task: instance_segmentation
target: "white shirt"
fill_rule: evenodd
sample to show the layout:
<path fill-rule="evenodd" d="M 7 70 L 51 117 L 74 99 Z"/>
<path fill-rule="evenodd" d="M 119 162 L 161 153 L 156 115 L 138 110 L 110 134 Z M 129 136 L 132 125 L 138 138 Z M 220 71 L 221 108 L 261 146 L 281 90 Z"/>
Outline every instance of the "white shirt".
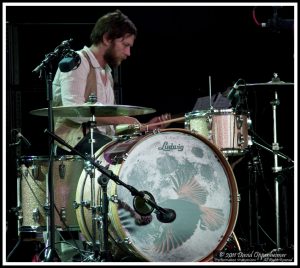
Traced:
<path fill-rule="evenodd" d="M 106 65 L 104 70 L 100 65 L 94 55 L 86 45 L 82 50 L 76 52 L 81 56 L 81 62 L 77 69 L 67 72 L 62 72 L 58 69 L 55 76 L 53 83 L 53 106 L 80 105 L 85 103 L 85 90 L 87 79 L 88 74 L 90 70 L 90 66 L 88 61 L 81 51 L 83 50 L 86 51 L 91 61 L 92 66 L 96 72 L 96 82 L 97 86 L 96 90 L 97 98 L 97 104 L 102 105 L 114 105 L 115 101 L 113 87 L 112 71 L 110 67 Z M 102 132 L 108 135 L 114 135 L 114 128 L 111 126 L 98 126 L 98 129 Z M 72 120 L 79 123 L 86 122 L 90 120 L 90 118 L 69 118 Z M 103 82 L 100 73 L 107 75 L 106 83 Z"/>

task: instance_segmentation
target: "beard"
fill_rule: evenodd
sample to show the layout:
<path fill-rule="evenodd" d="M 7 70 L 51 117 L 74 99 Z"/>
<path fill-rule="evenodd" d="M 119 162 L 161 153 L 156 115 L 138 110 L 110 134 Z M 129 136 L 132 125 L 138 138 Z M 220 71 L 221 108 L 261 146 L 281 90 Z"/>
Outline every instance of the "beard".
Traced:
<path fill-rule="evenodd" d="M 115 45 L 115 43 L 112 43 L 111 45 L 106 51 L 103 57 L 104 57 L 105 60 L 110 67 L 115 67 L 119 66 L 121 62 L 115 54 L 115 49 L 114 51 Z"/>

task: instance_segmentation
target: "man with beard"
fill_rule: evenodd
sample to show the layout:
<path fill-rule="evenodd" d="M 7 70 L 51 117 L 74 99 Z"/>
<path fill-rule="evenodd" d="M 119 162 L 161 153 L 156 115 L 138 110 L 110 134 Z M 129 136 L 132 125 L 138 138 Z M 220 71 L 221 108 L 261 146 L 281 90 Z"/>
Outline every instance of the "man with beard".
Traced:
<path fill-rule="evenodd" d="M 67 72 L 63 72 L 58 69 L 53 82 L 53 106 L 78 105 L 82 105 L 86 103 L 93 103 L 101 105 L 115 105 L 115 98 L 113 88 L 112 68 L 120 65 L 129 56 L 137 34 L 137 29 L 131 20 L 119 10 L 107 14 L 98 19 L 90 35 L 91 47 L 84 46 L 84 48 L 78 52 L 81 62 L 77 68 Z M 89 138 L 89 133 L 90 126 L 86 124 L 87 118 L 73 117 L 74 118 L 59 117 L 55 117 L 55 133 L 70 145 L 75 147 L 79 151 L 88 153 L 90 149 Z M 93 138 L 95 139 L 94 147 L 94 152 L 110 141 L 112 136 L 115 135 L 115 126 L 120 124 L 141 125 L 139 121 L 135 118 L 127 116 L 114 116 L 110 117 L 96 117 L 96 126 Z M 147 124 L 157 123 L 170 119 L 170 114 L 163 114 L 150 120 Z M 57 143 L 56 155 L 61 155 L 68 154 L 69 149 Z M 167 124 L 155 125 L 155 128 L 165 128 Z M 147 130 L 151 130 L 150 126 Z"/>

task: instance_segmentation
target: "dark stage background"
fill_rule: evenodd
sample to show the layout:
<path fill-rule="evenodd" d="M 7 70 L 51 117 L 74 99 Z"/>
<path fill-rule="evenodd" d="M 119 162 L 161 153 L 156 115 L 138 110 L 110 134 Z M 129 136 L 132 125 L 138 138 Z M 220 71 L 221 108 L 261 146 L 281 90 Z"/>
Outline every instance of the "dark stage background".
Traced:
<path fill-rule="evenodd" d="M 47 117 L 39 117 L 28 114 L 32 110 L 48 107 L 45 77 L 40 78 L 31 71 L 41 63 L 47 53 L 51 52 L 64 40 L 74 38 L 71 47 L 75 50 L 80 49 L 85 45 L 89 45 L 89 35 L 97 19 L 102 15 L 117 8 L 129 16 L 138 28 L 138 36 L 129 58 L 117 69 L 116 86 L 119 104 L 143 106 L 156 109 L 158 113 L 139 117 L 140 121 L 145 121 L 157 114 L 168 112 L 175 115 L 191 112 L 198 98 L 209 95 L 209 76 L 211 76 L 212 94 L 224 91 L 240 78 L 250 84 L 268 82 L 276 72 L 282 81 L 294 83 L 294 31 L 286 21 L 294 19 L 294 6 L 282 6 L 277 9 L 270 6 L 260 6 L 255 9 L 257 21 L 271 23 L 270 27 L 262 28 L 255 24 L 252 14 L 254 6 L 122 6 L 118 7 L 100 6 L 34 7 L 20 6 L 6 8 L 7 34 L 6 119 L 7 151 L 6 166 L 7 170 L 6 179 L 6 213 L 8 225 L 7 238 L 7 252 L 13 247 L 17 239 L 17 221 L 12 209 L 16 204 L 16 155 L 29 156 L 48 155 L 48 138 L 44 131 L 47 126 Z M 258 179 L 260 225 L 260 246 L 266 251 L 276 248 L 274 179 L 276 174 L 272 172 L 274 161 L 272 153 L 259 148 L 264 176 Z M 274 98 L 274 88 L 263 86 L 247 87 L 248 106 L 255 133 L 269 144 L 273 143 L 272 118 L 272 107 L 270 103 Z M 279 174 L 282 192 L 280 198 L 282 230 L 281 235 L 282 246 L 292 248 L 294 243 L 294 173 L 293 164 L 279 158 L 279 166 L 286 170 Z M 277 119 L 278 141 L 284 154 L 294 159 L 294 118 L 295 114 L 293 86 L 280 86 L 276 88 L 280 104 L 277 108 Z M 235 231 L 241 243 L 247 249 L 249 245 L 248 185 L 248 155 L 234 169 L 241 196 L 240 208 Z M 19 147 L 7 147 L 16 140 L 11 131 L 17 127 L 33 146 L 28 148 L 23 144 Z M 276 10 L 279 18 L 276 25 L 271 20 Z M 184 128 L 184 124 L 175 123 L 170 126 Z M 58 64 L 53 64 L 55 73 Z"/>

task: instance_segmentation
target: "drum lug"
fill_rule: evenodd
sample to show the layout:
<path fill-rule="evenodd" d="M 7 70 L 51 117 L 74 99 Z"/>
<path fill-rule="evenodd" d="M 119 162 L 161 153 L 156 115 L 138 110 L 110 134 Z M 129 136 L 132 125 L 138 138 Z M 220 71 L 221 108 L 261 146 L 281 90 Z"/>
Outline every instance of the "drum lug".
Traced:
<path fill-rule="evenodd" d="M 80 205 L 89 209 L 91 206 L 90 207 L 90 202 L 88 201 L 82 201 Z"/>
<path fill-rule="evenodd" d="M 129 135 L 121 135 L 123 136 L 119 136 L 115 139 L 119 142 L 126 141 L 130 139 L 132 137 Z"/>
<path fill-rule="evenodd" d="M 122 161 L 125 161 L 127 159 L 128 155 L 127 153 L 120 156 L 121 155 L 115 155 L 115 156 L 111 158 L 111 162 L 114 166 L 115 165 L 122 163 Z"/>
<path fill-rule="evenodd" d="M 128 245 L 132 244 L 132 242 L 129 237 L 124 238 L 123 240 L 119 239 L 116 241 L 118 244 L 124 244 Z"/>
<path fill-rule="evenodd" d="M 248 146 L 252 146 L 253 145 L 252 136 L 248 135 Z"/>
<path fill-rule="evenodd" d="M 126 161 L 126 160 L 128 157 L 128 153 L 126 153 L 122 155 L 121 159 L 124 161 Z M 117 163 L 118 163 L 118 162 L 117 161 Z"/>
<path fill-rule="evenodd" d="M 247 120 L 247 124 L 249 130 L 250 129 L 252 125 L 252 121 L 248 116 Z"/>
<path fill-rule="evenodd" d="M 207 137 L 209 141 L 213 142 L 213 137 L 212 132 L 213 131 L 209 130 L 208 135 L 208 137 Z"/>
<path fill-rule="evenodd" d="M 61 207 L 60 212 L 59 216 L 60 214 L 60 220 L 61 218 L 64 222 L 65 221 L 67 217 L 66 216 L 66 211 L 65 207 Z"/>
<path fill-rule="evenodd" d="M 93 170 L 93 166 L 90 161 L 84 161 L 84 169 L 87 173 L 88 174 L 92 174 Z"/>
<path fill-rule="evenodd" d="M 113 195 L 110 197 L 110 201 L 112 201 L 114 203 L 119 203 L 118 195 Z"/>
<path fill-rule="evenodd" d="M 65 178 L 66 168 L 64 163 L 62 161 L 61 164 L 59 166 L 59 175 L 60 179 L 64 179 Z"/>
<path fill-rule="evenodd" d="M 184 126 L 185 124 L 185 129 L 190 129 L 190 122 L 186 120 L 185 121 Z M 186 118 L 187 118 L 187 117 L 186 116 Z"/>
<path fill-rule="evenodd" d="M 28 169 L 27 168 L 24 172 L 23 170 L 23 175 L 26 179 L 28 177 L 29 173 Z"/>
<path fill-rule="evenodd" d="M 238 145 L 241 146 L 245 143 L 245 141 L 243 135 L 240 133 L 238 133 Z"/>
<path fill-rule="evenodd" d="M 17 218 L 21 226 L 23 223 L 23 212 L 21 209 L 17 214 Z"/>
<path fill-rule="evenodd" d="M 12 207 L 11 210 L 16 215 L 18 220 L 22 220 L 23 218 L 23 212 L 21 207 L 19 206 L 17 207 Z"/>
<path fill-rule="evenodd" d="M 239 194 L 237 194 L 237 202 L 240 202 L 241 200 L 241 195 Z"/>
<path fill-rule="evenodd" d="M 128 245 L 132 244 L 132 242 L 129 237 L 126 237 L 123 241 L 123 243 L 128 244 Z"/>
<path fill-rule="evenodd" d="M 243 124 L 243 117 L 244 116 L 240 115 L 236 117 L 237 123 L 237 129 L 241 129 L 241 128 Z"/>
<path fill-rule="evenodd" d="M 126 158 L 124 159 L 123 155 L 122 157 L 120 157 L 116 155 L 111 159 L 112 164 L 115 165 L 120 163 L 120 159 L 121 160 L 126 160 Z"/>
<path fill-rule="evenodd" d="M 73 205 L 72 203 L 74 209 L 80 208 L 79 207 L 80 205 L 75 201 L 73 201 Z"/>
<path fill-rule="evenodd" d="M 40 213 L 38 209 L 39 208 L 35 208 L 34 210 L 33 208 L 32 214 L 32 218 L 35 223 L 38 223 L 40 220 Z"/>
<path fill-rule="evenodd" d="M 210 114 L 207 119 L 207 123 L 208 123 L 207 127 L 210 132 L 212 129 L 212 117 Z"/>
<path fill-rule="evenodd" d="M 36 165 L 32 165 L 32 175 L 34 180 L 37 180 L 39 173 L 38 167 Z"/>
<path fill-rule="evenodd" d="M 75 201 L 73 201 L 73 208 L 77 209 L 78 208 L 81 206 L 86 207 L 88 210 L 90 207 L 90 202 L 88 201 L 83 201 L 79 203 L 78 203 Z"/>
<path fill-rule="evenodd" d="M 159 128 L 155 129 L 152 131 L 154 135 L 157 134 L 159 134 L 161 132 Z"/>

